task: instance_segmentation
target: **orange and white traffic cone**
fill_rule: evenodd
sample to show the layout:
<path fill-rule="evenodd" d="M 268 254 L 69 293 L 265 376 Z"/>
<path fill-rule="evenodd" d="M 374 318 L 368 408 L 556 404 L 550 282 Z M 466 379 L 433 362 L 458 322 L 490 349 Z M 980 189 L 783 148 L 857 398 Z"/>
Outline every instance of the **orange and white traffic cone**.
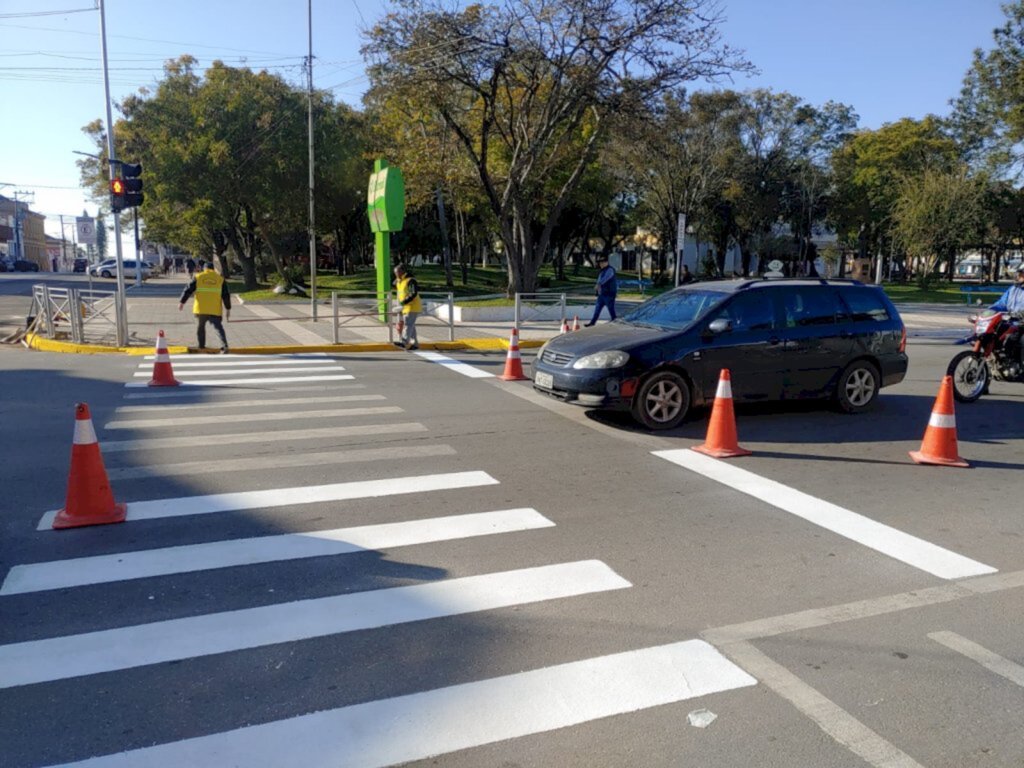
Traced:
<path fill-rule="evenodd" d="M 516 327 L 512 327 L 504 373 L 499 377 L 503 380 L 514 381 L 527 380 L 522 365 L 518 339 L 518 331 Z"/>
<path fill-rule="evenodd" d="M 751 455 L 751 451 L 739 447 L 733 405 L 730 370 L 722 369 L 711 414 L 709 426 L 704 444 L 692 447 L 694 450 L 716 458 L 726 458 Z"/>
<path fill-rule="evenodd" d="M 563 322 L 562 324 L 560 333 L 564 334 L 570 332 L 569 322 L 567 318 L 563 318 Z"/>
<path fill-rule="evenodd" d="M 68 485 L 65 505 L 57 514 L 52 525 L 54 529 L 123 522 L 126 515 L 126 504 L 115 504 L 88 406 L 79 402 L 76 406 L 76 417 Z"/>
<path fill-rule="evenodd" d="M 573 324 L 572 331 L 579 331 L 581 327 L 579 321 L 578 315 L 575 315 Z"/>
<path fill-rule="evenodd" d="M 970 467 L 968 463 L 958 455 L 958 449 L 952 387 L 953 387 L 952 377 L 947 375 L 943 378 L 937 398 L 933 407 L 920 450 L 908 452 L 914 463 L 960 467 Z"/>
<path fill-rule="evenodd" d="M 163 330 L 159 330 L 156 344 L 155 359 L 152 377 L 148 384 L 151 387 L 176 386 L 180 385 L 180 381 L 176 380 L 173 374 L 172 366 L 168 352 L 165 336 Z"/>

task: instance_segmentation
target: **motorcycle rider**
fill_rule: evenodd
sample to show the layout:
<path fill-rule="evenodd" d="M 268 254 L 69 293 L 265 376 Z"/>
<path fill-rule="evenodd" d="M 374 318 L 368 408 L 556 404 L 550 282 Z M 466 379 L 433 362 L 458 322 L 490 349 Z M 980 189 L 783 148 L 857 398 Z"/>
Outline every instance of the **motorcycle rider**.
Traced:
<path fill-rule="evenodd" d="M 990 310 L 997 311 L 1006 312 L 1017 315 L 1024 314 L 1024 260 L 1018 266 L 1016 272 L 1014 285 L 1010 286 L 1000 298 L 995 303 L 991 305 Z"/>

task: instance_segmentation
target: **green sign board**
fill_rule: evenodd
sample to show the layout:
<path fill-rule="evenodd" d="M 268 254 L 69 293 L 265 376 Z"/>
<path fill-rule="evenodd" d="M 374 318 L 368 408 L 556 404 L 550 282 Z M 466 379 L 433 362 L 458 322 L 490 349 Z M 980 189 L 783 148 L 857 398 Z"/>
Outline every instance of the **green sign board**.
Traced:
<path fill-rule="evenodd" d="M 367 209 L 371 230 L 376 233 L 400 231 L 403 225 L 405 212 L 405 201 L 404 180 L 400 169 L 396 167 L 387 167 L 383 160 L 377 162 L 378 169 L 370 176 L 367 197 Z"/>

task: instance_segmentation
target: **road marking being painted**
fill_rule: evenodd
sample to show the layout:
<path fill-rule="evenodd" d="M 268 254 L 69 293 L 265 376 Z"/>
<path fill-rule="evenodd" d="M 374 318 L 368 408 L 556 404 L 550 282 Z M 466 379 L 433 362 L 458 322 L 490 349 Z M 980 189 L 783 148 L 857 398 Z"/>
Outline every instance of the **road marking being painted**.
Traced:
<path fill-rule="evenodd" d="M 997 654 L 970 640 L 950 631 L 942 631 L 927 634 L 929 638 L 962 655 L 976 662 L 990 671 L 1014 683 L 1019 686 L 1024 687 L 1024 667 Z"/>
<path fill-rule="evenodd" d="M 276 374 L 287 373 L 312 373 L 316 375 L 323 373 L 334 373 L 346 371 L 344 366 L 317 367 L 300 366 L 281 368 L 220 368 L 216 370 L 188 370 L 180 373 L 180 378 L 214 376 L 249 376 L 264 373 Z M 153 375 L 147 370 L 133 373 L 133 378 L 149 378 Z"/>
<path fill-rule="evenodd" d="M 377 448 L 347 450 L 343 449 L 322 452 L 252 456 L 236 459 L 222 459 L 215 461 L 198 461 L 169 464 L 164 463 L 124 468 L 106 468 L 109 481 L 119 481 L 216 473 L 245 472 L 342 464 L 456 455 L 456 451 L 449 444 L 432 445 L 392 446 Z"/>
<path fill-rule="evenodd" d="M 230 386 L 236 386 L 250 383 L 255 385 L 300 382 L 325 381 L 342 381 L 355 379 L 352 375 L 346 374 L 326 375 L 292 376 L 243 379 L 224 379 L 201 381 L 182 381 L 180 386 L 195 387 Z M 148 382 L 139 382 L 128 382 L 124 386 L 128 388 L 148 388 Z"/>
<path fill-rule="evenodd" d="M 314 638 L 625 588 L 632 585 L 600 561 L 590 560 L 531 568 L 291 602 L 0 646 L 0 688 L 21 686 Z"/>
<path fill-rule="evenodd" d="M 758 682 L 701 640 L 693 640 L 577 661 L 473 682 L 349 706 L 69 764 L 66 768 L 127 768 L 144 764 L 149 768 L 241 766 L 267 768 L 296 764 L 296 748 L 301 745 L 301 765 L 337 768 L 376 768 L 435 757 L 460 750 L 535 734 L 754 685 Z"/>
<path fill-rule="evenodd" d="M 217 446 L 257 443 L 266 443 L 274 441 L 294 441 L 312 439 L 324 439 L 371 435 L 400 434 L 426 431 L 427 427 L 417 422 L 404 423 L 344 426 L 291 430 L 277 430 L 228 434 L 219 434 L 215 437 Z M 145 438 L 121 441 L 104 441 L 101 445 L 102 454 L 118 452 L 170 448 L 182 448 L 195 449 L 197 445 L 195 436 L 164 438 Z"/>
<path fill-rule="evenodd" d="M 729 464 L 724 461 L 708 457 L 688 449 L 652 452 L 657 456 L 709 478 L 914 567 L 944 579 L 953 579 L 995 573 L 997 569 L 965 557 L 856 513 Z"/>
<path fill-rule="evenodd" d="M 239 539 L 13 566 L 0 588 L 0 596 L 115 582 L 255 564 L 327 556 L 332 556 L 550 527 L 556 525 L 531 507 L 384 524 Z"/>
<path fill-rule="evenodd" d="M 375 407 L 359 407 L 303 411 L 299 410 L 283 412 L 267 412 L 256 415 L 251 413 L 235 414 L 210 414 L 202 416 L 174 417 L 163 419 L 136 419 L 107 422 L 104 426 L 104 430 L 131 429 L 157 427 L 170 427 L 225 423 L 243 423 L 252 422 L 259 425 L 269 421 L 333 418 L 391 414 L 404 412 L 403 408 L 396 406 L 379 406 Z"/>
<path fill-rule="evenodd" d="M 277 387 L 271 388 L 255 386 L 240 387 L 236 390 L 226 389 L 219 389 L 214 392 L 209 392 L 193 388 L 182 389 L 174 388 L 160 388 L 156 391 L 137 393 L 123 393 L 122 398 L 126 400 L 155 400 L 189 398 L 197 398 L 197 403 L 208 404 L 230 404 L 237 401 L 232 398 L 239 397 L 250 397 L 255 394 L 265 394 L 269 392 L 317 392 L 364 389 L 366 385 L 359 383 L 348 383 L 331 385 Z M 211 394 L 216 394 L 216 398 L 210 398 Z M 153 406 L 160 406 L 159 402 Z"/>
<path fill-rule="evenodd" d="M 269 358 L 265 356 L 261 359 L 233 359 L 229 356 L 218 356 L 211 360 L 196 360 L 192 359 L 177 361 L 173 364 L 174 370 L 204 367 L 232 367 L 300 365 L 310 366 L 335 364 L 338 360 L 334 358 L 321 357 L 299 358 L 286 359 L 282 358 Z M 139 368 L 152 367 L 145 363 L 140 363 Z"/>
<path fill-rule="evenodd" d="M 477 378 L 494 377 L 492 373 L 485 371 L 432 351 L 416 351 L 415 354 L 427 360 L 441 365 L 455 372 L 471 378 Z"/>
<path fill-rule="evenodd" d="M 255 354 L 230 354 L 221 356 L 215 355 L 189 354 L 175 354 L 169 355 L 172 361 L 195 361 L 200 360 L 204 357 L 219 357 L 229 361 L 243 359 L 265 360 L 274 359 L 292 359 L 299 360 L 311 358 L 335 358 L 321 351 L 312 353 Z M 155 355 L 147 355 L 142 359 L 149 360 L 155 360 Z"/>
<path fill-rule="evenodd" d="M 360 394 L 358 395 L 347 395 L 316 397 L 241 400 L 225 400 L 221 401 L 179 404 L 156 404 L 133 406 L 122 406 L 115 409 L 115 414 L 147 414 L 208 409 L 245 408 L 270 406 L 274 407 L 290 405 L 314 405 L 331 403 L 380 401 L 388 399 L 382 394 Z"/>
<path fill-rule="evenodd" d="M 379 497 L 484 486 L 500 484 L 497 480 L 482 471 L 459 472 L 307 486 L 172 498 L 128 503 L 125 522 L 256 509 L 261 509 L 326 502 Z M 57 510 L 45 514 L 39 523 L 38 530 L 51 529 Z"/>

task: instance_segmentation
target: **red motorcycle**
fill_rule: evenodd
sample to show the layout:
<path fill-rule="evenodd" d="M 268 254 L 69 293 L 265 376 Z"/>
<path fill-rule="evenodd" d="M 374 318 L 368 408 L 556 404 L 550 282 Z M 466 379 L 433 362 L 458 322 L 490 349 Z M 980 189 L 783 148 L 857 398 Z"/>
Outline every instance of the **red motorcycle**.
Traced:
<path fill-rule="evenodd" d="M 1009 313 L 987 310 L 979 315 L 973 315 L 969 318 L 974 327 L 973 335 L 967 339 L 973 343 L 972 348 L 956 355 L 949 364 L 947 372 L 953 379 L 955 400 L 970 404 L 988 392 L 991 380 L 1014 382 L 1024 382 L 1024 366 L 1021 359 L 1021 316 Z"/>

